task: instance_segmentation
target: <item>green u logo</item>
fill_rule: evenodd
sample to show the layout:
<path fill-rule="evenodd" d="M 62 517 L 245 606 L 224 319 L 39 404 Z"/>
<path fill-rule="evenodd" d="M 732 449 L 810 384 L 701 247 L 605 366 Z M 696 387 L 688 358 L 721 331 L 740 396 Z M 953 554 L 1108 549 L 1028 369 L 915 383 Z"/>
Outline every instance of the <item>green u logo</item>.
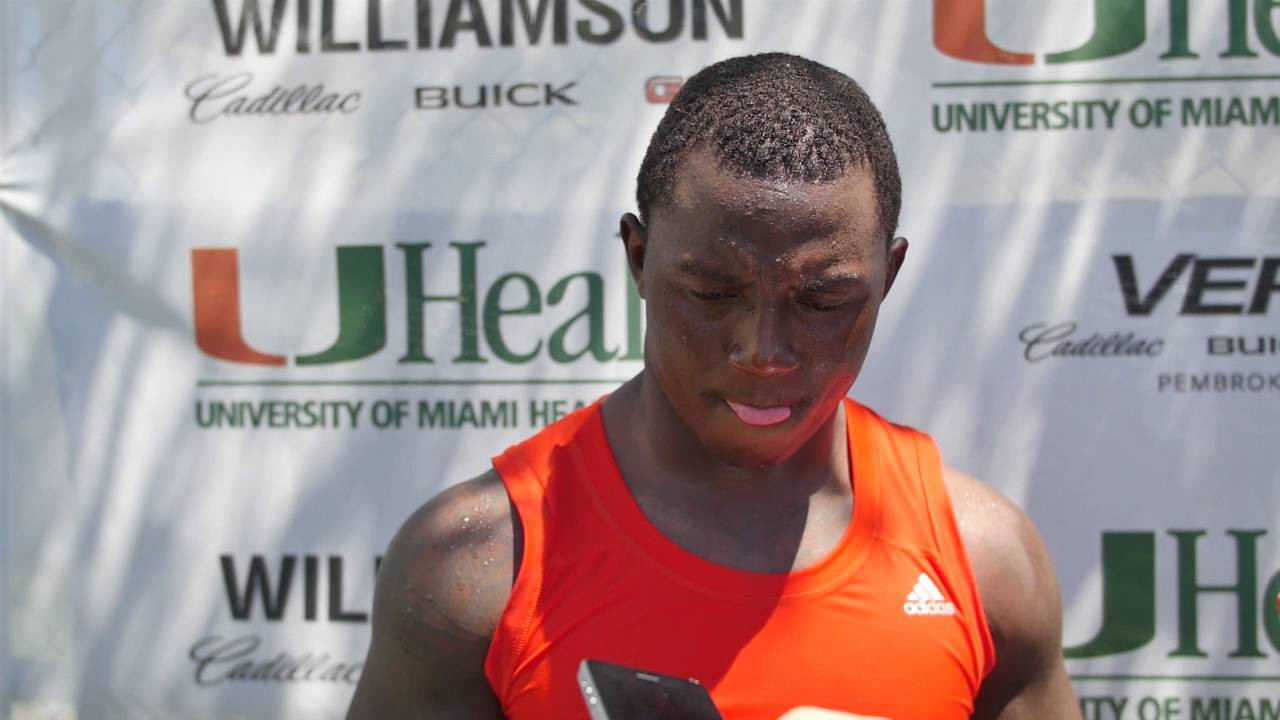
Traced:
<path fill-rule="evenodd" d="M 1259 574 L 1258 542 L 1268 531 L 1231 529 L 1225 532 L 1234 542 L 1234 582 L 1219 584 L 1205 583 L 1199 561 L 1199 541 L 1208 534 L 1205 530 L 1169 530 L 1176 544 L 1177 585 L 1169 597 L 1177 600 L 1177 644 L 1168 657 L 1206 658 L 1210 655 L 1200 645 L 1199 622 L 1202 598 L 1210 595 L 1223 596 L 1234 600 L 1237 630 L 1235 648 L 1228 655 L 1233 658 L 1262 659 L 1267 657 L 1264 640 L 1280 652 L 1280 610 L 1274 605 L 1280 592 L 1280 572 L 1267 580 Z M 1102 624 L 1097 634 L 1085 644 L 1064 648 L 1067 659 L 1085 659 L 1137 650 L 1151 642 L 1156 633 L 1156 552 L 1154 532 L 1109 532 L 1102 535 Z M 1212 563 L 1208 573 L 1217 579 L 1231 563 Z"/>
<path fill-rule="evenodd" d="M 386 299 L 383 249 L 379 246 L 338 246 L 337 251 L 338 311 L 339 336 L 329 348 L 318 353 L 296 356 L 296 365 L 329 364 L 360 359 L 378 353 L 386 344 Z M 243 338 L 241 326 L 238 250 L 226 248 L 192 250 L 192 273 L 195 334 L 198 347 L 208 355 L 235 363 L 280 366 L 288 362 L 285 356 L 260 352 L 251 347 Z"/>
<path fill-rule="evenodd" d="M 1009 51 L 996 45 L 991 41 L 986 28 L 986 0 L 934 0 L 934 45 L 940 52 L 957 59 L 986 64 L 1013 65 L 1032 65 L 1036 57 L 1030 53 Z M 1143 45 L 1146 39 L 1146 0 L 1094 0 L 1095 28 L 1089 39 L 1077 49 L 1045 55 L 1044 61 L 1050 65 L 1106 58 L 1127 53 Z"/>

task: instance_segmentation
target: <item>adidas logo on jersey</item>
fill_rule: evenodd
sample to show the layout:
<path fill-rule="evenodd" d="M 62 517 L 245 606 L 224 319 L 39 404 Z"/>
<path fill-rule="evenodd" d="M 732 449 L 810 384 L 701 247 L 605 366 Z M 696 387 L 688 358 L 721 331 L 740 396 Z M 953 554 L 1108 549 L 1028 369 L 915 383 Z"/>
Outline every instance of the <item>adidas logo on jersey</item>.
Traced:
<path fill-rule="evenodd" d="M 954 604 L 946 599 L 929 576 L 925 573 L 921 573 L 917 579 L 903 606 L 904 612 L 908 615 L 935 615 L 950 616 L 956 614 L 956 608 Z"/>

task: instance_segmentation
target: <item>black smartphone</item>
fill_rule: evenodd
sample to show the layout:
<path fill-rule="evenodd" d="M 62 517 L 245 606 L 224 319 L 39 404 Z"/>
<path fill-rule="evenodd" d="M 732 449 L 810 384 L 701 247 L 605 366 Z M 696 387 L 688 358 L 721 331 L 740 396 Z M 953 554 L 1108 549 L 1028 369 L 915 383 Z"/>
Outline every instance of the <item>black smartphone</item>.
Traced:
<path fill-rule="evenodd" d="M 706 689 L 695 679 L 685 679 L 592 659 L 585 659 L 580 663 L 578 676 L 580 689 L 592 720 L 723 720 Z"/>

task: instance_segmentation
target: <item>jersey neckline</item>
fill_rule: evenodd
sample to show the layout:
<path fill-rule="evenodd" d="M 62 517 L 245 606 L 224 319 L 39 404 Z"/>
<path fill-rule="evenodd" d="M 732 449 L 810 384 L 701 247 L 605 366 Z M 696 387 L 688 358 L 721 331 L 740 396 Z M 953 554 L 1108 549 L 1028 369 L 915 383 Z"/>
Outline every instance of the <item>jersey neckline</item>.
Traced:
<path fill-rule="evenodd" d="M 581 444 L 585 468 L 581 476 L 603 512 L 615 525 L 649 560 L 685 583 L 712 593 L 752 598 L 774 599 L 816 594 L 832 588 L 856 571 L 866 559 L 880 522 L 880 487 L 879 464 L 875 462 L 865 409 L 846 397 L 844 404 L 854 510 L 849 523 L 837 544 L 815 563 L 791 572 L 765 573 L 742 570 L 710 561 L 676 544 L 650 523 L 622 477 L 604 427 L 600 403 L 596 403 L 584 428 L 590 441 Z"/>

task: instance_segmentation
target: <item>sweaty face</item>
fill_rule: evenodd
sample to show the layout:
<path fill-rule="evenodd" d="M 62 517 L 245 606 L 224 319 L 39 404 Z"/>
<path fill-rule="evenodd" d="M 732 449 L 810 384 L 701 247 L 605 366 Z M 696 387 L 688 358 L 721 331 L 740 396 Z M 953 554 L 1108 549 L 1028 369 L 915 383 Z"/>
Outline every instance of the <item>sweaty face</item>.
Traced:
<path fill-rule="evenodd" d="M 768 467 L 790 458 L 828 421 L 856 378 L 869 346 L 879 305 L 905 252 L 905 243 L 889 252 L 878 227 L 876 199 L 870 172 L 855 167 L 842 178 L 823 184 L 745 178 L 721 168 L 709 151 L 696 151 L 685 163 L 671 200 L 652 210 L 647 229 L 630 233 L 643 237 L 642 263 L 638 268 L 634 240 L 628 240 L 628 255 L 647 303 L 646 365 L 678 417 L 712 457 L 737 467 Z"/>

